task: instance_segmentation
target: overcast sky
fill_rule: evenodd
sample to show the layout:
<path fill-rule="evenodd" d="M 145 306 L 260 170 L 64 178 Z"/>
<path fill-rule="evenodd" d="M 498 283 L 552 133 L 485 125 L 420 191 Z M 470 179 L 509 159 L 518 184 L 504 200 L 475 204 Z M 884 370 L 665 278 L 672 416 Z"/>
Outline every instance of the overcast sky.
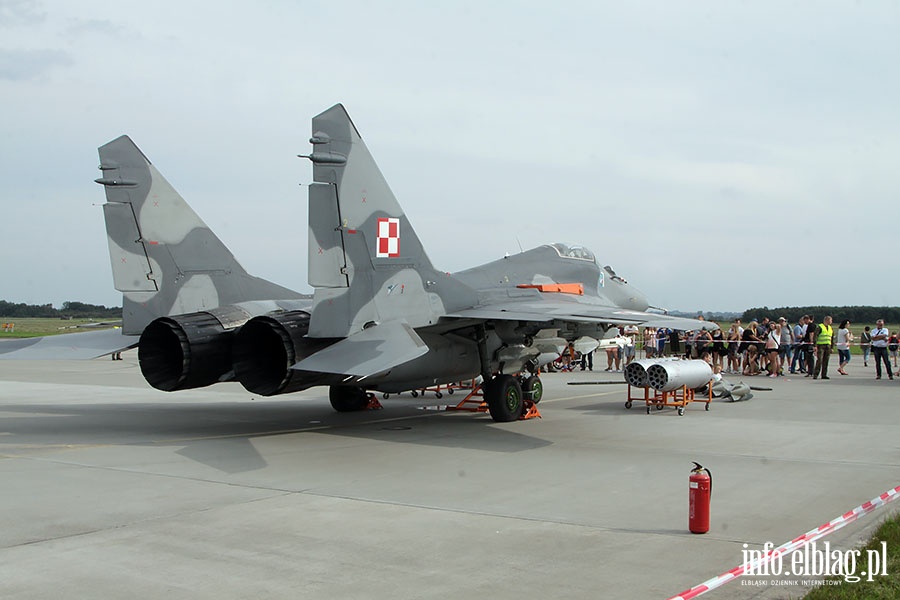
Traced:
<path fill-rule="evenodd" d="M 309 151 L 310 118 L 339 101 L 345 105 L 438 268 L 453 272 L 551 241 L 581 243 L 648 295 L 652 303 L 673 309 L 735 310 L 764 305 L 898 305 L 900 278 L 895 267 L 900 250 L 900 2 L 661 0 L 657 1 L 501 2 L 181 1 L 177 2 L 0 0 L 0 300 L 60 305 L 65 299 L 119 306 L 111 276 L 102 215 L 97 146 L 127 133 L 252 273 L 306 292 L 306 186 L 312 179 L 311 165 L 295 156 Z"/>

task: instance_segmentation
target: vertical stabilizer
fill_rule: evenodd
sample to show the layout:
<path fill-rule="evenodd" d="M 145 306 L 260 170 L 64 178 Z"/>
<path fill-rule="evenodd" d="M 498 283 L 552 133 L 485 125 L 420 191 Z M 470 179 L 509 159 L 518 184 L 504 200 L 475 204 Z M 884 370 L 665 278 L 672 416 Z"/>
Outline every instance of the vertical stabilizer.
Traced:
<path fill-rule="evenodd" d="M 338 104 L 313 119 L 312 152 L 308 157 L 314 165 L 314 184 L 310 186 L 309 284 L 315 287 L 314 306 L 309 335 L 317 337 L 345 337 L 372 325 L 393 320 L 404 320 L 414 327 L 431 325 L 446 312 L 447 293 L 456 285 L 446 274 L 435 271 L 417 235 L 343 106 Z"/>
<path fill-rule="evenodd" d="M 250 300 L 298 298 L 299 294 L 270 282 L 248 275 L 227 248 L 126 135 L 99 147 L 102 177 L 95 181 L 105 187 L 107 202 L 104 208 L 110 255 L 115 288 L 123 293 L 123 322 L 125 333 L 140 333 L 149 322 L 160 316 L 189 313 Z"/>

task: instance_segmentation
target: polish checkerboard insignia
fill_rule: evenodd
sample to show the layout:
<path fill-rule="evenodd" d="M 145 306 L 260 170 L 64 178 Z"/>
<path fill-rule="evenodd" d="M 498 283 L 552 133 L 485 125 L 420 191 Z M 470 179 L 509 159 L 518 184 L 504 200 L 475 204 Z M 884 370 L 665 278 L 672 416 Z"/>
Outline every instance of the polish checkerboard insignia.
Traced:
<path fill-rule="evenodd" d="M 399 251 L 400 236 L 399 231 L 399 218 L 378 218 L 378 224 L 376 258 L 394 258 L 400 256 Z"/>

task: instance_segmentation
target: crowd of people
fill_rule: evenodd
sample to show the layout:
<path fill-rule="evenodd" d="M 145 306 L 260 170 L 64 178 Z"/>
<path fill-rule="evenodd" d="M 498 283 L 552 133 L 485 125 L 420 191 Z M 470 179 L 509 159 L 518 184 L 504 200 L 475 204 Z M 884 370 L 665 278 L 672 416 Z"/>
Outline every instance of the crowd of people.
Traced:
<path fill-rule="evenodd" d="M 775 378 L 783 375 L 801 373 L 814 379 L 830 379 L 828 371 L 833 351 L 837 350 L 838 360 L 837 374 L 848 375 L 847 368 L 851 360 L 850 346 L 857 343 L 849 328 L 850 322 L 844 319 L 835 330 L 832 316 L 825 316 L 818 324 L 813 315 L 804 315 L 792 327 L 783 316 L 775 322 L 765 318 L 760 321 L 753 320 L 744 327 L 740 319 L 733 321 L 728 329 L 702 330 L 682 332 L 665 328 L 645 328 L 643 332 L 643 344 L 646 357 L 677 356 L 707 360 L 716 373 L 727 373 L 751 376 L 760 374 Z M 867 325 L 858 342 L 862 350 L 864 366 L 868 366 L 870 356 L 874 356 L 876 379 L 900 377 L 897 361 L 899 336 L 886 328 L 880 318 L 872 329 Z"/>

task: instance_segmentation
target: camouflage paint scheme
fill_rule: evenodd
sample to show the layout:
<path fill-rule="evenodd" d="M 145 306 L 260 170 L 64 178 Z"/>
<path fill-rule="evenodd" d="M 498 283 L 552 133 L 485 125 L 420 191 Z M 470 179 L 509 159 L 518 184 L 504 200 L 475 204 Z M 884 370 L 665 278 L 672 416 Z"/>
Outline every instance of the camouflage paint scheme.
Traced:
<path fill-rule="evenodd" d="M 109 250 L 115 288 L 123 293 L 123 322 L 125 335 L 139 335 L 150 322 L 161 315 L 176 315 L 228 306 L 238 306 L 230 318 L 230 324 L 237 326 L 253 316 L 289 306 L 298 306 L 297 301 L 308 297 L 246 273 L 227 248 L 126 135 L 122 136 L 99 148 L 103 176 L 95 181 L 105 187 L 107 203 L 103 206 L 108 238 Z M 261 306 L 251 303 L 263 300 Z"/>
<path fill-rule="evenodd" d="M 309 188 L 308 272 L 313 298 L 248 274 L 225 246 L 126 135 L 99 148 L 103 176 L 97 180 L 107 191 L 104 209 L 114 284 L 123 294 L 123 337 L 114 332 L 96 332 L 77 357 L 98 356 L 138 345 L 142 371 L 152 386 L 171 391 L 236 379 L 253 392 L 265 395 L 286 393 L 318 385 L 331 385 L 332 404 L 339 410 L 359 409 L 364 390 L 395 392 L 482 376 L 486 382 L 505 381 L 502 394 L 518 389 L 508 374 L 537 371 L 538 366 L 553 359 L 573 340 L 592 349 L 612 325 L 637 324 L 685 329 L 714 328 L 714 324 L 647 313 L 647 300 L 584 247 L 561 244 L 546 245 L 453 274 L 436 269 L 342 104 L 337 104 L 313 119 L 311 141 L 314 182 Z M 1 358 L 55 358 L 73 356 L 72 343 L 30 342 L 0 347 Z M 513 409 L 500 420 L 516 417 Z"/>
<path fill-rule="evenodd" d="M 428 356 L 420 337 L 432 334 L 443 336 L 455 335 L 457 352 L 471 358 L 476 325 L 487 325 L 490 371 L 456 372 L 455 378 L 518 370 L 541 353 L 530 344 L 541 332 L 562 330 L 564 340 L 553 336 L 558 355 L 565 340 L 585 336 L 601 338 L 610 325 L 659 321 L 675 326 L 700 327 L 703 323 L 644 313 L 649 306 L 644 296 L 610 271 L 607 278 L 588 249 L 566 254 L 575 248 L 563 245 L 547 245 L 454 274 L 435 270 L 416 232 L 391 191 L 345 109 L 338 104 L 313 119 L 312 153 L 306 157 L 313 162 L 315 183 L 310 186 L 309 223 L 309 282 L 315 289 L 309 336 L 346 338 L 328 352 L 328 361 L 313 356 L 293 367 L 297 369 L 332 372 L 369 379 L 376 374 L 371 367 L 361 368 L 354 364 L 369 352 L 376 330 L 396 321 L 410 325 L 410 330 L 385 332 L 384 339 L 425 355 L 409 364 L 405 355 L 392 366 L 390 358 L 379 363 L 381 369 L 404 366 L 403 371 L 422 373 L 415 381 L 421 385 L 432 385 L 444 379 L 432 376 L 444 363 L 446 357 Z M 399 223 L 399 256 L 378 257 L 378 219 L 397 219 Z M 549 293 L 517 286 L 554 283 L 582 283 L 584 295 Z M 377 389 L 409 389 L 411 381 L 403 381 L 399 387 L 383 381 Z M 354 352 L 353 347 L 365 329 L 366 351 Z M 504 349 L 506 361 L 498 360 L 499 350 Z M 465 361 L 471 371 L 473 362 Z"/>

